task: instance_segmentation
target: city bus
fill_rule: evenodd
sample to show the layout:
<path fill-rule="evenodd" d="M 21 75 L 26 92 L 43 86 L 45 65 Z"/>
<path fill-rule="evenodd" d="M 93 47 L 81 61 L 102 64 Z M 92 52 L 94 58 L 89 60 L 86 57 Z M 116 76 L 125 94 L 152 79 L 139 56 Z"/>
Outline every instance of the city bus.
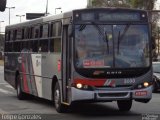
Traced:
<path fill-rule="evenodd" d="M 89 8 L 87 9 L 79 9 L 57 15 L 43 17 L 17 24 L 8 26 L 6 27 L 5 36 L 5 51 L 4 74 L 5 80 L 16 89 L 18 99 L 22 100 L 31 95 L 46 99 L 53 101 L 57 112 L 65 112 L 73 103 L 86 102 L 109 102 L 116 101 L 120 111 L 128 111 L 131 109 L 133 101 L 148 103 L 152 97 L 152 62 L 151 55 L 152 43 L 151 39 L 149 19 L 146 11 L 133 9 L 119 8 Z"/>

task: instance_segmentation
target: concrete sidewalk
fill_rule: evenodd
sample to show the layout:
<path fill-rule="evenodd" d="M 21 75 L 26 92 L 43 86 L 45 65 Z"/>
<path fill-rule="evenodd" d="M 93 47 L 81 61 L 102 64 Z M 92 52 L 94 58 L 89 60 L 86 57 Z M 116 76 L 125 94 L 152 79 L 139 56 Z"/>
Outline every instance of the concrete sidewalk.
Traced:
<path fill-rule="evenodd" d="M 4 66 L 1 66 L 0 64 L 0 72 L 4 70 Z"/>

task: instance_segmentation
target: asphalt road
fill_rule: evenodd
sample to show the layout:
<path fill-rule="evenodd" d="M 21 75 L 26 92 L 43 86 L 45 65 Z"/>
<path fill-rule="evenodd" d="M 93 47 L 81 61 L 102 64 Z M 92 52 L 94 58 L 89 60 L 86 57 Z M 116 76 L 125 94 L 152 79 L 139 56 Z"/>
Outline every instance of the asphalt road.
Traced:
<path fill-rule="evenodd" d="M 39 120 L 40 118 L 43 120 L 90 120 L 88 119 L 97 120 L 153 120 L 150 118 L 154 118 L 154 120 L 160 120 L 160 93 L 154 93 L 152 99 L 149 103 L 145 104 L 143 103 L 133 102 L 133 104 L 132 108 L 130 112 L 122 112 L 118 111 L 118 108 L 116 102 L 106 103 L 102 103 L 82 104 L 76 105 L 72 110 L 67 113 L 60 114 L 55 111 L 54 106 L 53 106 L 51 101 L 43 100 L 44 99 L 32 98 L 27 100 L 19 101 L 16 97 L 16 92 L 9 84 L 4 81 L 4 78 L 3 67 L 0 66 L 0 120 L 7 120 L 5 115 L 9 115 L 14 114 L 18 115 L 29 114 L 34 114 L 38 115 L 37 119 L 33 119 L 35 120 Z M 14 119 L 12 120 L 16 120 L 18 119 Z M 146 119 L 143 118 L 145 117 Z"/>

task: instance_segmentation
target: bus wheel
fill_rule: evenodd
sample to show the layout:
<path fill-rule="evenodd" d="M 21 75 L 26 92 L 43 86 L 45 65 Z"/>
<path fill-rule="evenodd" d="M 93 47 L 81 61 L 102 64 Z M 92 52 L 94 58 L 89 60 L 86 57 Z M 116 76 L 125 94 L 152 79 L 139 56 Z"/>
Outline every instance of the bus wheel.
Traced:
<path fill-rule="evenodd" d="M 21 84 L 20 75 L 18 75 L 17 78 L 17 90 L 16 88 L 17 94 L 17 98 L 20 100 L 24 100 L 26 98 L 26 94 L 23 92 L 22 91 Z"/>
<path fill-rule="evenodd" d="M 60 88 L 58 82 L 57 82 L 54 89 L 54 102 L 55 108 L 58 113 L 65 113 L 67 109 L 67 105 L 66 107 L 65 105 L 61 103 L 61 97 Z"/>
<path fill-rule="evenodd" d="M 131 109 L 132 105 L 132 100 L 119 100 L 121 101 L 117 101 L 118 107 L 120 111 L 129 111 Z"/>

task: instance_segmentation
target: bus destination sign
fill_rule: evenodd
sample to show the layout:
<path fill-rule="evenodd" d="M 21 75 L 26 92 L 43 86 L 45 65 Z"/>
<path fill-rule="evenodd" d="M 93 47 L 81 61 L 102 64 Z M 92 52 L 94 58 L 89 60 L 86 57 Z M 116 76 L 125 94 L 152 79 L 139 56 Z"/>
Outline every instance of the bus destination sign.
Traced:
<path fill-rule="evenodd" d="M 79 20 L 84 21 L 103 21 L 101 22 L 107 21 L 111 22 L 114 21 L 112 22 L 118 21 L 122 22 L 129 21 L 133 22 L 136 21 L 146 21 L 147 19 L 147 15 L 145 13 L 139 12 L 95 12 L 97 13 L 89 12 L 84 12 L 82 13 L 78 14 L 80 13 L 75 14 L 77 15 L 76 18 L 79 22 Z"/>
<path fill-rule="evenodd" d="M 143 18 L 141 17 L 145 17 L 145 15 L 141 16 L 140 13 L 99 13 L 99 21 L 139 21 Z"/>

